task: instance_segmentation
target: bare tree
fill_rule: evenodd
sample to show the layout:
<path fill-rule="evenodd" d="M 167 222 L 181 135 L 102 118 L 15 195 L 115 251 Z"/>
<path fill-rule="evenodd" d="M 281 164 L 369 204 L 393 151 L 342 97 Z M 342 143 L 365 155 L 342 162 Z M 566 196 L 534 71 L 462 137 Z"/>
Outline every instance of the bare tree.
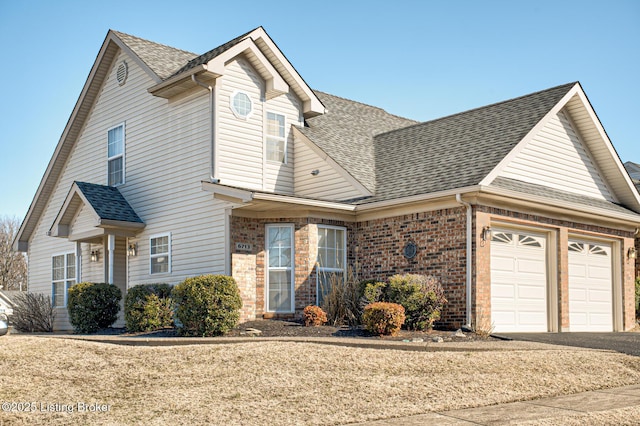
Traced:
<path fill-rule="evenodd" d="M 7 290 L 26 290 L 27 276 L 27 260 L 23 253 L 13 251 L 12 247 L 14 239 L 19 229 L 20 223 L 17 217 L 10 217 L 2 216 L 0 219 L 0 289 Z"/>

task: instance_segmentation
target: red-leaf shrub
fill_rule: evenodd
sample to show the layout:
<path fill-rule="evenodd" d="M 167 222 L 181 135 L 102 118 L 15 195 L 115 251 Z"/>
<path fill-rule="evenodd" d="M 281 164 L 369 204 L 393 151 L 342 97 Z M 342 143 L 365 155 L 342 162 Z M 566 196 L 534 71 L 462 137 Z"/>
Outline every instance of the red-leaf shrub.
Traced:
<path fill-rule="evenodd" d="M 372 333 L 380 335 L 396 335 L 405 321 L 405 310 L 403 306 L 395 303 L 381 302 L 376 302 L 365 306 L 362 318 L 365 329 Z"/>
<path fill-rule="evenodd" d="M 303 311 L 303 315 L 305 326 L 320 326 L 324 324 L 328 321 L 326 313 L 318 306 L 310 305 L 305 307 Z"/>

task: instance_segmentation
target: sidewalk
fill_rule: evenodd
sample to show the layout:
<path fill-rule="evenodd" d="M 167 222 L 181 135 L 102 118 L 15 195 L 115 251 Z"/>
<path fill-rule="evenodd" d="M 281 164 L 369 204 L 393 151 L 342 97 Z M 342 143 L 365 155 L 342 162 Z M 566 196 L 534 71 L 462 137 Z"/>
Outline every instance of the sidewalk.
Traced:
<path fill-rule="evenodd" d="M 389 426 L 394 425 L 412 426 L 435 425 L 457 425 L 461 426 L 478 425 L 497 425 L 518 424 L 523 422 L 547 419 L 551 420 L 558 417 L 591 413 L 622 408 L 640 406 L 640 385 L 633 385 L 625 387 L 586 392 L 572 395 L 554 397 L 475 408 L 464 409 L 399 418 L 388 419 L 363 423 L 354 424 L 350 426 Z M 628 420 L 630 424 L 640 424 L 640 418 Z"/>

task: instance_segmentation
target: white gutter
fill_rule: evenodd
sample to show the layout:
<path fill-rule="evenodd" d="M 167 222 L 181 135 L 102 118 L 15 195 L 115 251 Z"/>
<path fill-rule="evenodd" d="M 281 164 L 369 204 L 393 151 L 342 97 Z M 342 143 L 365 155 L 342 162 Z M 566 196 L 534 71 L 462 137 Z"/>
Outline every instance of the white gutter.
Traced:
<path fill-rule="evenodd" d="M 471 315 L 472 305 L 471 301 L 472 287 L 472 212 L 472 207 L 469 203 L 462 200 L 461 193 L 456 193 L 456 201 L 466 207 L 466 326 L 471 328 Z"/>
<path fill-rule="evenodd" d="M 216 128 L 216 123 L 215 116 L 216 112 L 215 105 L 215 99 L 217 94 L 215 82 L 213 86 L 208 85 L 203 83 L 197 79 L 195 74 L 191 74 L 191 78 L 194 83 L 208 90 L 209 92 L 210 132 L 210 148 L 211 152 L 210 165 L 210 182 L 215 183 L 220 182 L 216 175 L 217 171 L 215 166 L 216 158 L 216 140 L 215 136 Z"/>

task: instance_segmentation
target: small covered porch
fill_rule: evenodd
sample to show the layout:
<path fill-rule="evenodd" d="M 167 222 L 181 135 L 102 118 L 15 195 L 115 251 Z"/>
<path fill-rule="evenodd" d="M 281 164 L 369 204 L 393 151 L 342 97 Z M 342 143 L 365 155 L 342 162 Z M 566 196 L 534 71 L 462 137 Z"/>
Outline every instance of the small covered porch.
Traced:
<path fill-rule="evenodd" d="M 129 244 L 129 239 L 139 234 L 146 226 L 118 189 L 119 188 L 83 182 L 74 182 L 60 210 L 49 231 L 50 236 L 64 239 L 75 243 L 75 282 L 104 282 L 119 287 L 124 298 L 128 285 L 127 263 L 129 255 L 135 255 L 137 248 L 135 244 Z M 115 326 L 124 326 L 123 308 Z"/>

